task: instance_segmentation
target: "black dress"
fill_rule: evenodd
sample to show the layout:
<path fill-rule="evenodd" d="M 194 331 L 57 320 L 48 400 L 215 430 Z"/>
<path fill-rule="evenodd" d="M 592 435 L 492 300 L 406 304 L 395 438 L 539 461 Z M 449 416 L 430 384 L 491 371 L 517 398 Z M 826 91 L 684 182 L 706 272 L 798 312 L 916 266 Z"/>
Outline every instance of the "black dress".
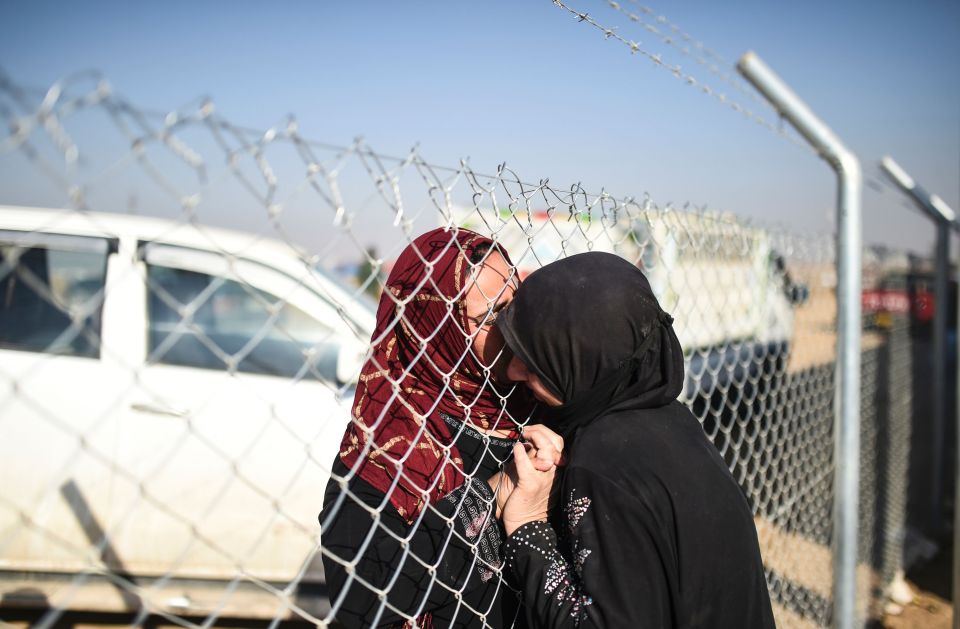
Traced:
<path fill-rule="evenodd" d="M 691 413 L 677 401 L 654 413 L 624 411 L 604 416 L 579 429 L 575 436 L 561 484 L 560 502 L 549 522 L 532 522 L 517 529 L 506 541 L 507 562 L 521 582 L 530 627 L 743 628 L 775 628 L 750 508 L 719 454 Z"/>
<path fill-rule="evenodd" d="M 670 315 L 662 310 L 643 271 L 613 254 L 594 252 L 566 257 L 529 275 L 497 318 L 497 325 L 510 349 L 563 404 L 543 409 L 543 422 L 565 437 L 569 463 L 560 483 L 560 496 L 549 523 L 529 523 L 515 530 L 507 542 L 507 561 L 522 585 L 527 616 L 531 627 L 594 627 L 766 629 L 775 627 L 752 512 L 727 467 L 691 412 L 677 401 L 685 381 L 683 352 Z"/>
<path fill-rule="evenodd" d="M 513 441 L 486 436 L 445 414 L 443 418 L 457 436 L 455 441 L 466 471 L 474 477 L 423 512 L 423 518 L 412 526 L 403 519 L 382 492 L 355 475 L 349 483 L 349 494 L 344 495 L 338 481 L 332 477 L 327 486 L 320 518 L 322 547 L 341 561 L 324 554 L 323 563 L 335 619 L 345 627 L 401 626 L 408 618 L 430 612 L 434 627 L 507 627 L 524 625 L 519 613 L 519 593 L 504 580 L 502 548 L 503 533 L 491 510 L 495 496 L 486 481 L 497 472 L 512 450 Z M 349 471 L 338 457 L 333 463 L 334 476 L 345 477 Z M 352 562 L 359 556 L 352 571 L 343 562 Z M 377 590 L 386 592 L 382 599 Z"/>

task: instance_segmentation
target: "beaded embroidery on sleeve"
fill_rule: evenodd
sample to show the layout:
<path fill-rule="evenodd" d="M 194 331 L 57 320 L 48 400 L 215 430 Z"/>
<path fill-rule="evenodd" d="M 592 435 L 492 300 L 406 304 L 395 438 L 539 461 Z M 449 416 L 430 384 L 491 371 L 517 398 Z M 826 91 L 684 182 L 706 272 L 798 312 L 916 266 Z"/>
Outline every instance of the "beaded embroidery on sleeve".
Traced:
<path fill-rule="evenodd" d="M 572 490 L 564 508 L 567 524 L 567 545 L 572 547 L 572 565 L 556 548 L 556 536 L 551 526 L 546 522 L 532 522 L 524 525 L 515 531 L 508 540 L 507 549 L 507 561 L 513 565 L 516 558 L 517 546 L 526 546 L 537 551 L 550 562 L 545 575 L 544 593 L 553 597 L 559 603 L 567 602 L 571 604 L 570 615 L 574 620 L 575 626 L 579 626 L 586 616 L 586 608 L 593 603 L 592 597 L 586 594 L 580 577 L 585 562 L 592 551 L 582 547 L 575 535 L 576 529 L 592 503 L 590 497 L 573 498 L 576 490 Z"/>

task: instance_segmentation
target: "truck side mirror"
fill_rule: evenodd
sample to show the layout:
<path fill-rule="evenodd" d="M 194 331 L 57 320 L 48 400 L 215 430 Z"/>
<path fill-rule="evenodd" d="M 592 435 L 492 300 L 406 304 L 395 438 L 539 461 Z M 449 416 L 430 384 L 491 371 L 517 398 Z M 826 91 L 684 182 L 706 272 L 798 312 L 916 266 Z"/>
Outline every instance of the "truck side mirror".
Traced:
<path fill-rule="evenodd" d="M 804 284 L 792 284 L 785 288 L 788 299 L 792 305 L 797 306 L 805 304 L 809 297 L 809 288 Z"/>
<path fill-rule="evenodd" d="M 336 378 L 339 383 L 348 384 L 355 384 L 358 380 L 359 375 L 365 361 L 367 350 L 367 345 L 358 342 L 352 339 L 343 339 L 337 354 L 336 369 Z"/>

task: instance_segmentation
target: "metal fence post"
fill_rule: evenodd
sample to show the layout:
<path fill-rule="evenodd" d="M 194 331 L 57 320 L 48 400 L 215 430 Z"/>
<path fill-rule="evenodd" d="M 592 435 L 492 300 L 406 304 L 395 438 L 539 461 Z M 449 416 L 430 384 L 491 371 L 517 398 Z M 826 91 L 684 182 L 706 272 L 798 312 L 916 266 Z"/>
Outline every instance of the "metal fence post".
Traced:
<path fill-rule="evenodd" d="M 738 71 L 760 91 L 785 119 L 791 123 L 831 166 L 838 176 L 837 239 L 837 291 L 838 323 L 835 408 L 834 542 L 834 626 L 840 629 L 853 629 L 856 621 L 856 569 L 858 546 L 858 519 L 860 456 L 861 238 L 862 231 L 861 216 L 862 177 L 859 160 L 790 88 L 751 50 L 738 61 Z"/>
<path fill-rule="evenodd" d="M 952 602 L 954 607 L 953 622 L 953 629 L 960 629 L 960 614 L 958 610 L 960 606 L 960 277 L 958 277 L 957 306 L 957 326 L 956 349 L 957 353 L 956 368 L 957 373 L 956 406 L 957 416 L 955 422 L 956 429 L 955 442 L 956 451 L 955 460 L 955 490 L 954 513 L 953 546 Z M 955 231 L 960 232 L 960 223 L 953 221 L 953 227 Z"/>
<path fill-rule="evenodd" d="M 884 156 L 880 163 L 882 169 L 889 178 L 914 201 L 923 213 L 934 221 L 936 228 L 936 246 L 934 292 L 935 310 L 933 344 L 934 350 L 933 415 L 931 419 L 932 428 L 931 455 L 932 475 L 930 481 L 930 500 L 928 516 L 932 534 L 940 531 L 940 499 L 942 492 L 943 440 L 947 400 L 946 376 L 949 349 L 947 342 L 949 283 L 949 231 L 957 216 L 940 198 L 925 191 L 889 156 Z"/>
<path fill-rule="evenodd" d="M 949 233 L 951 229 L 960 231 L 956 213 L 939 197 L 924 190 L 888 155 L 881 159 L 881 168 L 915 203 L 923 212 L 935 222 L 937 230 L 935 296 L 934 345 L 935 349 L 934 364 L 934 406 L 932 452 L 932 466 L 930 518 L 935 530 L 939 529 L 940 503 L 943 457 L 942 437 L 944 430 L 947 405 L 946 380 L 948 354 L 947 337 L 947 313 L 949 265 Z M 960 492 L 960 399 L 957 399 L 957 427 L 954 518 L 953 571 L 953 599 L 955 606 L 960 597 Z M 960 629 L 960 614 L 954 613 L 953 628 Z M 957 395 L 960 395 L 960 361 L 958 361 Z M 958 318 L 957 341 L 960 349 L 960 318 Z M 960 291 L 958 291 L 958 315 L 960 315 Z"/>

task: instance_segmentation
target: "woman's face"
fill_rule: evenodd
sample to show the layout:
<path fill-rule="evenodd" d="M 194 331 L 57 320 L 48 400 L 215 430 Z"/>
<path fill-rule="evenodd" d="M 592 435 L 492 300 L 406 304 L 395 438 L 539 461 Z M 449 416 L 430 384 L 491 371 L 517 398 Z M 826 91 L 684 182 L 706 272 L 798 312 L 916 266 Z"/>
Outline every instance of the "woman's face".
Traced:
<path fill-rule="evenodd" d="M 498 251 L 493 250 L 473 276 L 464 298 L 468 322 L 467 333 L 474 335 L 473 350 L 481 364 L 491 369 L 492 378 L 501 382 L 507 382 L 506 371 L 510 353 L 505 347 L 504 339 L 498 329 L 493 324 L 499 311 L 512 301 L 518 282 L 514 271 Z"/>
<path fill-rule="evenodd" d="M 510 361 L 506 371 L 507 378 L 512 381 L 524 383 L 538 400 L 550 406 L 559 406 L 563 404 L 563 401 L 550 391 L 543 383 L 536 373 L 528 369 L 527 365 L 518 357 L 514 355 Z"/>

